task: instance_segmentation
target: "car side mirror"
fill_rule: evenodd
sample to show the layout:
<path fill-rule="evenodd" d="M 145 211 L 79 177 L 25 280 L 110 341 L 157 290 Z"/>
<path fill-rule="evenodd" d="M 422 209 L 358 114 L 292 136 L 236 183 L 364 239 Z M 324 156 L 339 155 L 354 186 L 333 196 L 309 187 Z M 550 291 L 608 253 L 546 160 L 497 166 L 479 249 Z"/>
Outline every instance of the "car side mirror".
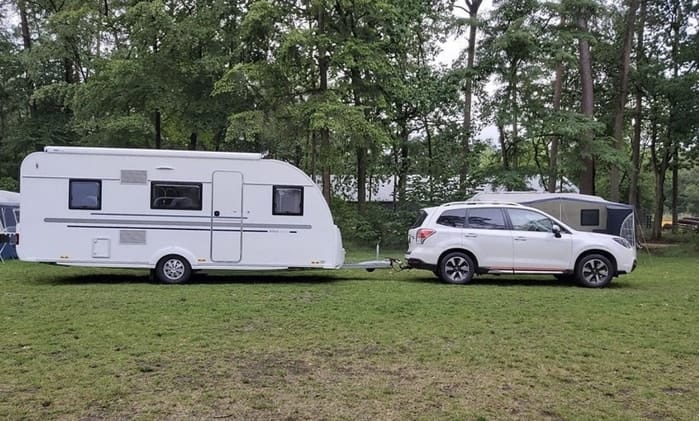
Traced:
<path fill-rule="evenodd" d="M 557 238 L 561 238 L 561 227 L 555 224 L 553 225 L 552 226 L 552 232 L 553 232 L 555 237 Z"/>

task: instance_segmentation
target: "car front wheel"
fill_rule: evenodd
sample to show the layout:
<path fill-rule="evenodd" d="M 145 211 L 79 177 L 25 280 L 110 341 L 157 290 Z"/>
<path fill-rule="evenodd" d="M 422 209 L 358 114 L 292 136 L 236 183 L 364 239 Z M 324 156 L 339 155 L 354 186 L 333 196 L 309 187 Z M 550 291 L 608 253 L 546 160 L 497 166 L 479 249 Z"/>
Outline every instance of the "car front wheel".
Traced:
<path fill-rule="evenodd" d="M 456 284 L 465 284 L 471 281 L 475 272 L 475 266 L 472 259 L 466 254 L 459 252 L 453 252 L 444 256 L 440 262 L 438 273 L 441 279 L 447 283 Z"/>
<path fill-rule="evenodd" d="M 611 281 L 614 275 L 614 269 L 612 264 L 608 258 L 602 255 L 596 254 L 592 254 L 587 256 L 586 256 L 580 260 L 576 269 L 576 276 L 578 281 L 582 286 L 594 288 L 599 288 L 607 286 Z"/>

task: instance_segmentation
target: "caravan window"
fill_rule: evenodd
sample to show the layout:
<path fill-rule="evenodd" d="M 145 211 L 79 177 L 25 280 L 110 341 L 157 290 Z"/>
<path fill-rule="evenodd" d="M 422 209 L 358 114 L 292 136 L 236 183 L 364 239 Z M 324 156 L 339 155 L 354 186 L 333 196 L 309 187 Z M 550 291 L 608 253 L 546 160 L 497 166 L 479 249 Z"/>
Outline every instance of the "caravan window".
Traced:
<path fill-rule="evenodd" d="M 303 186 L 273 186 L 273 215 L 284 215 L 299 216 L 303 215 Z"/>
<path fill-rule="evenodd" d="M 165 209 L 188 210 L 202 210 L 202 183 L 174 182 L 167 182 L 153 181 L 151 184 L 151 209 Z"/>
<path fill-rule="evenodd" d="M 599 209 L 582 209 L 580 215 L 580 226 L 599 226 L 599 221 L 600 217 L 599 213 Z"/>
<path fill-rule="evenodd" d="M 85 180 L 71 179 L 69 182 L 69 209 L 76 209 L 101 210 L 101 189 L 102 185 L 101 180 Z"/>

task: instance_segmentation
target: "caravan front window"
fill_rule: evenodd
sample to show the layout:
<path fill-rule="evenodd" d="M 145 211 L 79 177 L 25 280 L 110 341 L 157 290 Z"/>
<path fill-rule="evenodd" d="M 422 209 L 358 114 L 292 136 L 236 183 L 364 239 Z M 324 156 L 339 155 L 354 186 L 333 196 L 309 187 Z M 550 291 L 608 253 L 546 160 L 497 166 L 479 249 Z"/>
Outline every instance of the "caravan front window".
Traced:
<path fill-rule="evenodd" d="M 273 186 L 273 215 L 286 215 L 299 216 L 303 215 L 303 186 Z"/>
<path fill-rule="evenodd" d="M 85 180 L 71 179 L 69 182 L 69 209 L 101 210 L 101 180 Z"/>
<path fill-rule="evenodd" d="M 165 209 L 188 210 L 202 210 L 202 183 L 170 182 L 157 182 L 155 181 L 151 183 L 151 209 Z"/>

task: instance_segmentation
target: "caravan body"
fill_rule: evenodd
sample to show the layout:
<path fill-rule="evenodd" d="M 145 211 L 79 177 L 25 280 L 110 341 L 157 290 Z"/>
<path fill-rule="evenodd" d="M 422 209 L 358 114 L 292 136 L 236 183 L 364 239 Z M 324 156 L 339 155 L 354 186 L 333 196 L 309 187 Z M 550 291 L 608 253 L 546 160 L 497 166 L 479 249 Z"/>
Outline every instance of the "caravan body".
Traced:
<path fill-rule="evenodd" d="M 21 239 L 17 249 L 21 260 L 86 266 L 145 268 L 155 269 L 161 281 L 184 282 L 192 270 L 227 269 L 339 268 L 345 261 L 340 232 L 334 224 L 330 210 L 319 189 L 305 173 L 288 163 L 262 158 L 261 154 L 213 152 L 97 148 L 46 147 L 44 151 L 28 155 L 21 165 Z"/>

